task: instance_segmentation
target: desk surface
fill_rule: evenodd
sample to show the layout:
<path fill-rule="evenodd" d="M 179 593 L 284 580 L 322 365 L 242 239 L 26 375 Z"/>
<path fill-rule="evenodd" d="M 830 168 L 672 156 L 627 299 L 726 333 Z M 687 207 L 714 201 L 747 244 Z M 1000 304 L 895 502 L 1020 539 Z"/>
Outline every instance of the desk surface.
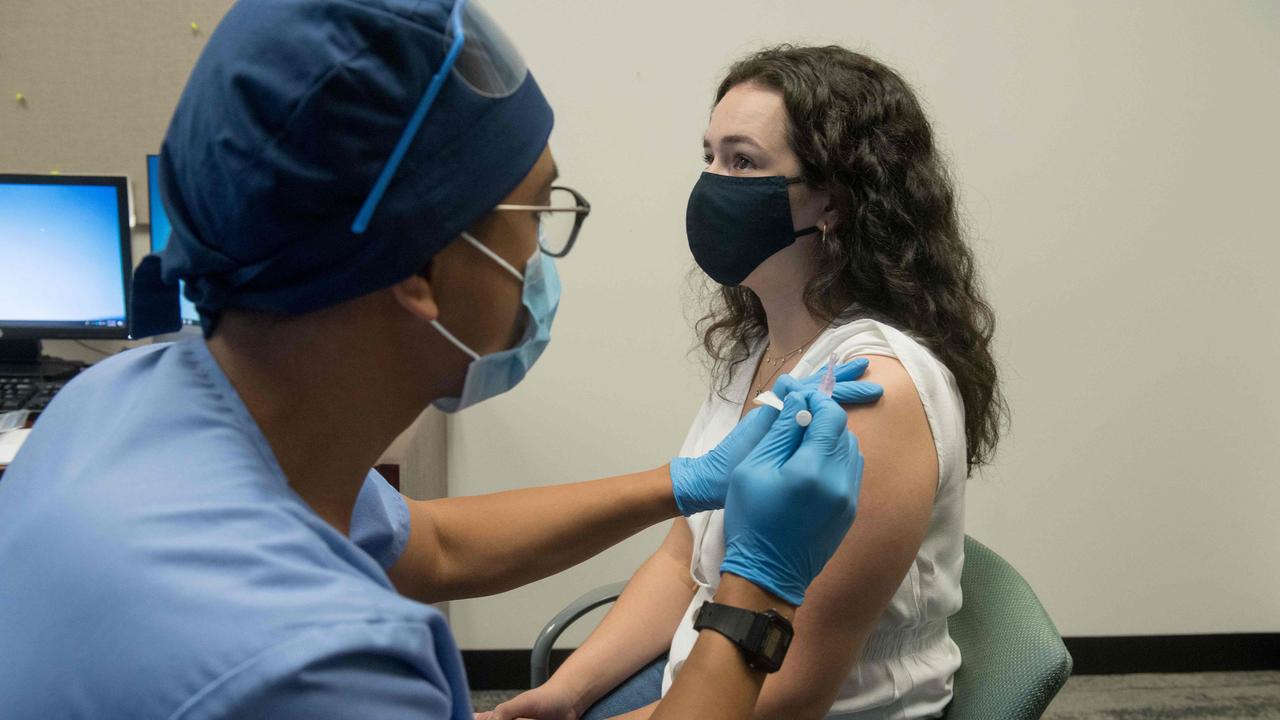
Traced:
<path fill-rule="evenodd" d="M 12 430 L 0 434 L 0 475 L 4 470 L 16 455 L 21 446 L 30 432 L 30 426 L 25 428 Z"/>

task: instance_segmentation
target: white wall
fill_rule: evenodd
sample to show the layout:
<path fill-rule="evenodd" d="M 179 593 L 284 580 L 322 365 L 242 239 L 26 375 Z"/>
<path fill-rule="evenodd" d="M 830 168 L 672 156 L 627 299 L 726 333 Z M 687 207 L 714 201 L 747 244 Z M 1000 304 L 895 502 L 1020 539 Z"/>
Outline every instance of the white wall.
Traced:
<path fill-rule="evenodd" d="M 450 421 L 450 491 L 463 494 L 587 478 L 654 466 L 676 452 L 705 388 L 681 296 L 691 262 L 682 230 L 686 196 L 701 169 L 700 139 L 717 79 L 729 63 L 746 51 L 776 41 L 835 42 L 871 53 L 904 73 L 926 102 L 960 185 L 964 207 L 999 321 L 998 350 L 1015 424 L 993 467 L 970 483 L 969 531 L 1011 560 L 1032 583 L 1065 635 L 1280 631 L 1280 377 L 1280 287 L 1273 278 L 1280 259 L 1275 207 L 1280 189 L 1280 4 L 1265 2 L 1057 2 L 1051 3 L 645 2 L 486 0 L 487 7 L 514 38 L 558 112 L 552 143 L 566 183 L 586 193 L 595 208 L 578 247 L 560 266 L 566 288 L 554 342 L 530 378 L 516 391 Z M 493 598 L 453 603 L 452 621 L 464 649 L 528 647 L 541 623 L 578 592 L 628 575 L 661 539 L 657 528 L 555 578 Z"/>

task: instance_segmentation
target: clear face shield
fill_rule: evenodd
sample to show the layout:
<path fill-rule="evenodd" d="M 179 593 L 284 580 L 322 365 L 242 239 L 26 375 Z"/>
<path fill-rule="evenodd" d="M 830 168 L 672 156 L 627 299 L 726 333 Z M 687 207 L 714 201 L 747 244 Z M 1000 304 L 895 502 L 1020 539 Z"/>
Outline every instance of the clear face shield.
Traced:
<path fill-rule="evenodd" d="M 486 98 L 501 99 L 514 93 L 525 80 L 528 70 L 521 56 L 504 33 L 481 7 L 477 0 L 457 0 L 451 12 L 442 49 L 444 59 L 432 79 L 352 224 L 352 232 L 362 234 L 366 231 L 382 199 L 435 101 L 451 73 L 474 93 Z"/>

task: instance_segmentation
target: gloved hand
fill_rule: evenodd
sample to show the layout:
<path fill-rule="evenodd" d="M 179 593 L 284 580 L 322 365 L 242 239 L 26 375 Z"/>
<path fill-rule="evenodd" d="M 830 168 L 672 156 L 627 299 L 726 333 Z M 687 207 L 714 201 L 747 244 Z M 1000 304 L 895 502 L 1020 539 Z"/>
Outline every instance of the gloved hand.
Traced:
<path fill-rule="evenodd" d="M 762 406 L 751 410 L 718 445 L 706 454 L 695 458 L 678 457 L 671 460 L 670 471 L 676 504 L 682 514 L 687 517 L 699 512 L 723 508 L 731 472 L 759 443 L 779 415 L 777 409 Z"/>
<path fill-rule="evenodd" d="M 724 530 L 726 549 L 720 572 L 734 573 L 796 606 L 802 602 L 808 586 L 836 550 L 855 517 L 863 463 L 856 437 L 848 431 L 846 413 L 837 402 L 811 390 L 791 391 L 780 414 L 756 449 L 733 470 L 725 506 Z M 795 414 L 806 409 L 814 416 L 807 429 L 796 424 Z"/>
<path fill-rule="evenodd" d="M 756 446 L 776 420 L 779 411 L 766 405 L 753 410 L 745 416 L 728 436 L 709 452 L 697 458 L 674 458 L 669 465 L 677 507 L 684 516 L 724 507 L 730 474 Z M 883 394 L 883 389 L 879 384 L 856 381 L 868 368 L 868 360 L 861 358 L 838 366 L 833 400 L 840 403 L 867 403 L 877 401 Z M 815 388 L 825 370 L 825 364 L 821 372 L 801 381 L 784 374 L 775 384 L 773 392 L 782 398 L 798 390 Z"/>
<path fill-rule="evenodd" d="M 883 394 L 883 387 L 873 382 L 858 381 L 868 368 L 869 362 L 866 358 L 859 358 L 837 365 L 835 373 L 836 384 L 831 398 L 841 404 L 860 404 L 876 402 Z M 818 371 L 805 378 L 798 379 L 786 374 L 780 376 L 771 391 L 781 400 L 785 400 L 788 394 L 797 390 L 816 389 L 827 368 L 825 363 Z"/>

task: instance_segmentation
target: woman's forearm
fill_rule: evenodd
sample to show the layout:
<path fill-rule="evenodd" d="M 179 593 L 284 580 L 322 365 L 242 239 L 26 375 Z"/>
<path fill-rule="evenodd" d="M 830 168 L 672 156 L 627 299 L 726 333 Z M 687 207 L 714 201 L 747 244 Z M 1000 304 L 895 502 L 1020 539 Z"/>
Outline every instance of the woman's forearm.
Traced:
<path fill-rule="evenodd" d="M 549 681 L 575 700 L 575 706 L 580 714 L 637 671 L 666 651 L 693 594 L 687 563 L 659 549 L 635 572 L 623 593 L 600 624 L 580 647 L 566 660 Z"/>
<path fill-rule="evenodd" d="M 405 551 L 390 573 L 393 581 L 403 594 L 428 602 L 494 594 L 546 577 L 584 560 L 651 525 L 678 515 L 667 465 L 657 469 L 593 481 L 431 501 L 409 501 L 411 532 Z"/>

